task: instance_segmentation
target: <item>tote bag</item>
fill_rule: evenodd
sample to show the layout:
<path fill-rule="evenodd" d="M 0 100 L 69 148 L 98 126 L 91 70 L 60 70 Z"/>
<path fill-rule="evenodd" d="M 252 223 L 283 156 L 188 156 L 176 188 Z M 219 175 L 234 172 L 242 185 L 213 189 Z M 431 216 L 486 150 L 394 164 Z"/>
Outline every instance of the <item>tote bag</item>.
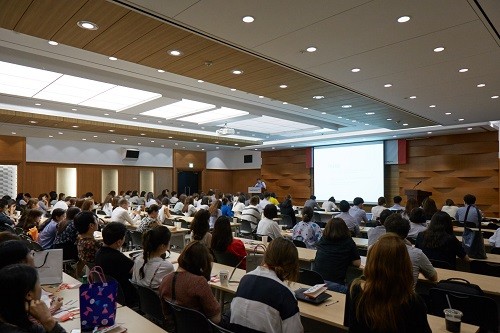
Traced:
<path fill-rule="evenodd" d="M 462 244 L 465 251 L 470 258 L 481 259 L 485 259 L 487 258 L 484 245 L 484 239 L 481 230 L 481 224 L 480 220 L 478 224 L 479 226 L 479 230 L 475 231 L 467 227 L 466 228 L 467 217 L 469 210 L 471 206 L 469 206 L 466 211 L 463 223 L 464 223 L 464 231 L 462 237 Z M 478 218 L 480 214 L 476 207 Z"/>
<path fill-rule="evenodd" d="M 40 284 L 58 284 L 62 283 L 63 275 L 63 249 L 51 249 L 49 250 L 35 252 L 34 258 L 35 266 L 39 274 Z"/>

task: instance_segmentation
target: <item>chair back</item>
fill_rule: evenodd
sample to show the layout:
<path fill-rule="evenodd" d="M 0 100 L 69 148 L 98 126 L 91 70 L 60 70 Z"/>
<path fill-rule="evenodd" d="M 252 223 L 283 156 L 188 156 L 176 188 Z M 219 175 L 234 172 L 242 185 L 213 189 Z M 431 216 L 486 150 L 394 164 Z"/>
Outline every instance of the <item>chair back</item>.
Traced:
<path fill-rule="evenodd" d="M 233 333 L 233 331 L 231 331 L 218 325 L 214 323 L 210 320 L 209 321 L 212 331 L 212 333 Z"/>
<path fill-rule="evenodd" d="M 437 268 L 448 269 L 453 270 L 453 268 L 451 264 L 447 262 L 438 260 L 430 259 L 429 259 L 433 267 Z"/>
<path fill-rule="evenodd" d="M 447 294 L 454 309 L 460 310 L 463 314 L 462 321 L 469 324 L 480 326 L 480 332 L 497 332 L 498 328 L 498 311 L 496 302 L 491 298 L 485 296 L 475 295 L 457 292 L 453 292 L 438 288 L 433 288 L 429 289 L 430 305 L 429 313 L 437 316 L 444 317 L 443 309 L 450 307 L 446 298 Z"/>
<path fill-rule="evenodd" d="M 163 300 L 166 304 L 173 318 L 176 333 L 191 333 L 195 332 L 200 333 L 209 333 L 211 329 L 208 319 L 200 312 L 195 310 L 186 308 L 172 303 L 171 301 Z"/>
<path fill-rule="evenodd" d="M 281 222 L 280 224 L 285 226 L 288 229 L 292 229 L 293 227 L 293 223 L 290 215 L 281 214 Z"/>
<path fill-rule="evenodd" d="M 299 283 L 308 285 L 313 286 L 317 284 L 323 284 L 324 280 L 319 273 L 316 272 L 311 270 L 301 268 L 299 272 L 299 277 L 298 281 Z"/>
<path fill-rule="evenodd" d="M 486 229 L 497 230 L 500 226 L 497 224 L 490 222 L 491 223 L 487 223 L 489 224 L 485 227 L 483 228 Z"/>
<path fill-rule="evenodd" d="M 154 322 L 164 326 L 164 322 L 165 322 L 161 304 L 161 300 L 159 296 L 156 292 L 151 289 L 137 284 L 131 281 L 138 293 L 139 297 L 139 305 L 140 309 L 146 316 L 151 318 Z"/>
<path fill-rule="evenodd" d="M 135 249 L 141 249 L 142 247 L 142 233 L 138 231 L 132 230 L 130 233 L 132 243 L 132 247 Z"/>
<path fill-rule="evenodd" d="M 498 277 L 500 277 L 500 264 L 484 261 L 476 260 L 472 260 L 470 263 L 470 269 L 471 273 L 473 273 L 491 276 Z"/>
<path fill-rule="evenodd" d="M 472 228 L 477 228 L 477 226 L 475 222 L 471 222 L 467 221 L 465 223 L 465 227 Z"/>
<path fill-rule="evenodd" d="M 293 243 L 296 247 L 307 248 L 306 243 L 302 241 L 297 239 L 292 240 Z"/>
<path fill-rule="evenodd" d="M 243 236 L 251 236 L 253 232 L 250 221 L 244 220 L 240 220 L 240 224 L 241 224 L 239 228 L 240 232 Z"/>
<path fill-rule="evenodd" d="M 215 260 L 217 263 L 229 266 L 236 267 L 240 261 L 235 255 L 229 252 L 225 251 L 222 251 L 214 250 L 211 252 L 213 252 Z"/>

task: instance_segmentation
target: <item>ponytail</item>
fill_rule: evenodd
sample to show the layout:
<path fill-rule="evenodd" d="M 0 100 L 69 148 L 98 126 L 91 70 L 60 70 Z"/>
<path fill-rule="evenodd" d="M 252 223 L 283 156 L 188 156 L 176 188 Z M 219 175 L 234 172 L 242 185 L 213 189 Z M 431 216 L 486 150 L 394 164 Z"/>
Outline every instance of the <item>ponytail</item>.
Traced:
<path fill-rule="evenodd" d="M 144 262 L 142 266 L 139 270 L 139 275 L 141 279 L 145 279 L 145 273 L 144 268 L 150 258 L 152 253 L 158 249 L 162 245 L 168 245 L 170 241 L 171 237 L 171 233 L 169 229 L 165 227 L 161 226 L 157 226 L 147 231 L 143 234 L 142 242 L 143 250 L 143 260 Z"/>

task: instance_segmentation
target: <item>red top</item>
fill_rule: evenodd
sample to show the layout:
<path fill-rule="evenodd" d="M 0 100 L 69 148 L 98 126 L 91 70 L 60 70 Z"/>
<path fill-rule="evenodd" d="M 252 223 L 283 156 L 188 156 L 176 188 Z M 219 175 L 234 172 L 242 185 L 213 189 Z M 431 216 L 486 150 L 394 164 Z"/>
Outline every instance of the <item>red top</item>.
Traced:
<path fill-rule="evenodd" d="M 246 256 L 247 254 L 245 247 L 242 241 L 238 239 L 233 238 L 233 240 L 231 244 L 227 247 L 226 251 L 231 253 L 237 257 L 240 260 Z M 246 270 L 246 260 L 243 260 L 239 267 L 240 268 Z"/>

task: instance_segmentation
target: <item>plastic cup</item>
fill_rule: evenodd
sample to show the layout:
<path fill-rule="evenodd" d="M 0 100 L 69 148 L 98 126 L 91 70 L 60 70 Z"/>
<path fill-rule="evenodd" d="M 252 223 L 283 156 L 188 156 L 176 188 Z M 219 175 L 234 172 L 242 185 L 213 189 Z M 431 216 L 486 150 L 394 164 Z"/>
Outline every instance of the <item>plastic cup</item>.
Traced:
<path fill-rule="evenodd" d="M 174 224 L 176 228 L 177 229 L 181 229 L 182 227 L 182 222 L 174 222 Z"/>
<path fill-rule="evenodd" d="M 238 223 L 238 218 L 237 217 L 233 217 L 233 223 Z"/>
<path fill-rule="evenodd" d="M 226 286 L 229 284 L 229 272 L 226 270 L 221 270 L 219 274 L 219 277 L 221 285 Z"/>
<path fill-rule="evenodd" d="M 463 315 L 461 311 L 453 309 L 444 309 L 446 328 L 447 331 L 452 332 L 460 332 L 461 323 L 461 319 Z"/>

